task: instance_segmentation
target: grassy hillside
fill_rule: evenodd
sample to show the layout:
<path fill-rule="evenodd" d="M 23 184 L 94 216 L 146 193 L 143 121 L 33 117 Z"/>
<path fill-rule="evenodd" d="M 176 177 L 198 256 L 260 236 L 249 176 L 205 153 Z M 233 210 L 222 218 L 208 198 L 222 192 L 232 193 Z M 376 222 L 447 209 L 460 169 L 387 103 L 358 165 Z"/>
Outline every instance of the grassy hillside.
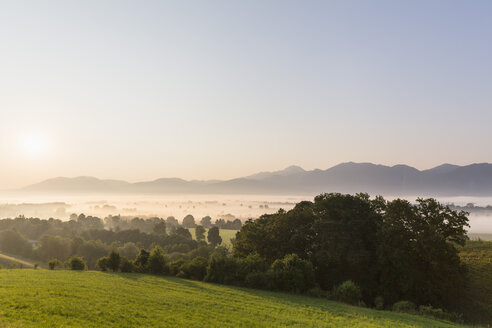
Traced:
<path fill-rule="evenodd" d="M 111 326 L 126 327 L 319 327 L 409 327 L 413 326 L 430 327 L 454 327 L 450 323 L 414 316 L 354 307 L 326 300 L 286 294 L 236 288 L 174 278 L 134 274 L 115 274 L 96 272 L 55 271 L 41 270 L 0 270 L 0 326 L 27 327 L 33 326 L 40 327 L 70 326 L 79 327 Z"/>
<path fill-rule="evenodd" d="M 15 257 L 0 253 L 0 267 L 5 268 L 32 268 L 35 266 L 32 263 Z"/>

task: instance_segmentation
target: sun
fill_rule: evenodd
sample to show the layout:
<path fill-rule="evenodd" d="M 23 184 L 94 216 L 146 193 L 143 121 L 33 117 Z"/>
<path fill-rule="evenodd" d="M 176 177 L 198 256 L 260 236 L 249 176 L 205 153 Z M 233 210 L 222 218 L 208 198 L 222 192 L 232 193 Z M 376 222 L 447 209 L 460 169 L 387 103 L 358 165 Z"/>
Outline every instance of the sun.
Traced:
<path fill-rule="evenodd" d="M 32 157 L 37 157 L 43 155 L 47 150 L 47 145 L 46 140 L 42 137 L 38 135 L 27 135 L 23 137 L 21 145 L 22 151 L 25 155 Z"/>

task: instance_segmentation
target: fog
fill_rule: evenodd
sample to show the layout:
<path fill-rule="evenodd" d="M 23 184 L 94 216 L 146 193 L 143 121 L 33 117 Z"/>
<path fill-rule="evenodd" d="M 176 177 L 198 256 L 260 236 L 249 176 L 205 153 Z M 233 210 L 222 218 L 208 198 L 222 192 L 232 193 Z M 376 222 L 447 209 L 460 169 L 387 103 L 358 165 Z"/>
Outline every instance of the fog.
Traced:
<path fill-rule="evenodd" d="M 42 219 L 55 218 L 67 221 L 72 213 L 97 216 L 103 218 L 110 215 L 119 215 L 129 217 L 163 217 L 173 216 L 180 221 L 189 213 L 198 219 L 208 215 L 214 220 L 221 218 L 228 220 L 237 218 L 243 221 L 251 218 L 255 219 L 264 214 L 274 213 L 281 209 L 288 210 L 294 207 L 297 202 L 304 200 L 312 200 L 314 196 L 300 195 L 289 196 L 283 195 L 207 195 L 199 194 L 177 195 L 110 195 L 106 194 L 82 196 L 66 195 L 0 195 L 0 218 L 11 218 L 21 215 L 28 217 L 38 217 Z M 492 234 L 492 209 L 477 211 L 469 210 L 470 227 L 469 232 L 473 234 Z M 492 204 L 492 197 L 440 197 L 439 201 L 445 204 L 451 204 L 462 206 L 472 203 L 476 206 L 485 207 Z M 404 197 L 413 203 L 418 197 Z M 384 196 L 389 200 L 396 198 L 391 196 Z"/>

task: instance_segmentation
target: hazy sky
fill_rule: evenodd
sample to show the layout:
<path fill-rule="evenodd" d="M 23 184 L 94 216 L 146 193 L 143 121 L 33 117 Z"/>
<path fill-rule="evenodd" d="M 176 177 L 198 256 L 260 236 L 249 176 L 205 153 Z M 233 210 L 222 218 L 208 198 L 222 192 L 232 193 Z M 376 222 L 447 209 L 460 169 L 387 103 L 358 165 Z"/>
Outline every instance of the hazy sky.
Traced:
<path fill-rule="evenodd" d="M 343 161 L 367 161 L 391 165 L 401 163 L 427 168 L 446 162 L 461 164 L 492 161 L 492 1 L 346 1 L 182 1 L 0 1 L 0 188 L 13 188 L 55 176 L 89 175 L 133 181 L 175 176 L 191 179 L 228 178 L 298 164 L 307 169 L 326 168 Z"/>

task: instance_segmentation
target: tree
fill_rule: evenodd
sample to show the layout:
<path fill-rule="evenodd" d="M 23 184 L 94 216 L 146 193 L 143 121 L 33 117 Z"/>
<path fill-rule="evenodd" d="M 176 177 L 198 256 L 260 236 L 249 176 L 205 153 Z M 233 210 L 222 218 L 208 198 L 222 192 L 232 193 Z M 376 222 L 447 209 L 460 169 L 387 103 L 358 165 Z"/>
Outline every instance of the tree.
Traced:
<path fill-rule="evenodd" d="M 167 234 L 166 227 L 166 223 L 163 221 L 161 221 L 155 224 L 153 229 L 153 233 L 160 236 L 166 236 Z"/>
<path fill-rule="evenodd" d="M 155 274 L 162 275 L 167 273 L 168 272 L 166 264 L 166 262 L 163 251 L 160 247 L 156 246 L 152 250 L 148 259 L 147 268 L 148 266 L 148 271 L 153 274 Z"/>
<path fill-rule="evenodd" d="M 137 256 L 139 253 L 139 248 L 132 242 L 128 242 L 118 249 L 118 250 L 121 256 L 123 256 L 133 261 Z"/>
<path fill-rule="evenodd" d="M 222 239 L 219 233 L 219 228 L 217 227 L 213 227 L 209 229 L 207 236 L 208 242 L 214 246 L 214 247 L 221 244 L 222 243 Z"/>
<path fill-rule="evenodd" d="M 114 250 L 112 250 L 109 255 L 108 260 L 108 268 L 112 270 L 113 272 L 117 272 L 120 266 L 121 258 L 119 253 Z"/>
<path fill-rule="evenodd" d="M 16 255 L 24 256 L 29 257 L 32 252 L 32 247 L 25 237 L 15 230 L 8 230 L 0 232 L 0 251 Z"/>
<path fill-rule="evenodd" d="M 188 229 L 180 227 L 179 227 L 175 230 L 174 234 L 184 237 L 187 239 L 191 240 L 192 238 L 192 236 Z"/>
<path fill-rule="evenodd" d="M 459 311 L 466 280 L 464 267 L 460 261 L 457 246 L 462 245 L 466 242 L 467 213 L 454 211 L 432 199 L 418 199 L 415 205 L 405 200 L 397 199 L 388 203 L 381 196 L 371 200 L 368 194 L 345 195 L 335 193 L 318 195 L 313 202 L 301 202 L 288 212 L 281 210 L 277 213 L 263 216 L 256 220 L 246 222 L 237 235 L 233 247 L 235 257 L 243 258 L 251 254 L 257 254 L 271 263 L 281 259 L 291 253 L 312 263 L 315 273 L 316 281 L 322 289 L 330 290 L 348 280 L 360 286 L 363 301 L 369 305 L 380 295 L 388 305 L 404 298 L 419 305 L 430 305 L 452 311 Z"/>
<path fill-rule="evenodd" d="M 50 270 L 54 270 L 57 267 L 61 267 L 62 265 L 62 263 L 57 259 L 53 259 L 49 261 L 48 264 Z"/>
<path fill-rule="evenodd" d="M 194 217 L 192 215 L 188 214 L 183 220 L 182 224 L 183 228 L 195 228 L 196 226 Z"/>
<path fill-rule="evenodd" d="M 71 270 L 85 270 L 87 267 L 85 262 L 81 257 L 77 256 L 74 256 L 68 260 L 68 265 Z"/>
<path fill-rule="evenodd" d="M 150 253 L 144 249 L 141 249 L 139 254 L 138 254 L 136 259 L 135 259 L 134 263 L 138 271 L 139 270 L 141 272 L 145 272 L 147 268 L 148 258 L 149 260 Z"/>
<path fill-rule="evenodd" d="M 206 231 L 204 227 L 200 225 L 195 228 L 195 232 L 196 240 L 199 241 L 204 241 L 205 239 L 205 233 Z"/>
<path fill-rule="evenodd" d="M 47 260 L 53 258 L 57 258 L 62 260 L 66 260 L 72 254 L 72 243 L 70 239 L 59 236 L 45 235 L 40 238 L 39 245 L 37 252 L 41 259 Z"/>
<path fill-rule="evenodd" d="M 207 229 L 211 228 L 212 226 L 211 220 L 212 220 L 210 216 L 207 216 L 203 217 L 200 221 L 201 226 L 202 226 Z"/>

